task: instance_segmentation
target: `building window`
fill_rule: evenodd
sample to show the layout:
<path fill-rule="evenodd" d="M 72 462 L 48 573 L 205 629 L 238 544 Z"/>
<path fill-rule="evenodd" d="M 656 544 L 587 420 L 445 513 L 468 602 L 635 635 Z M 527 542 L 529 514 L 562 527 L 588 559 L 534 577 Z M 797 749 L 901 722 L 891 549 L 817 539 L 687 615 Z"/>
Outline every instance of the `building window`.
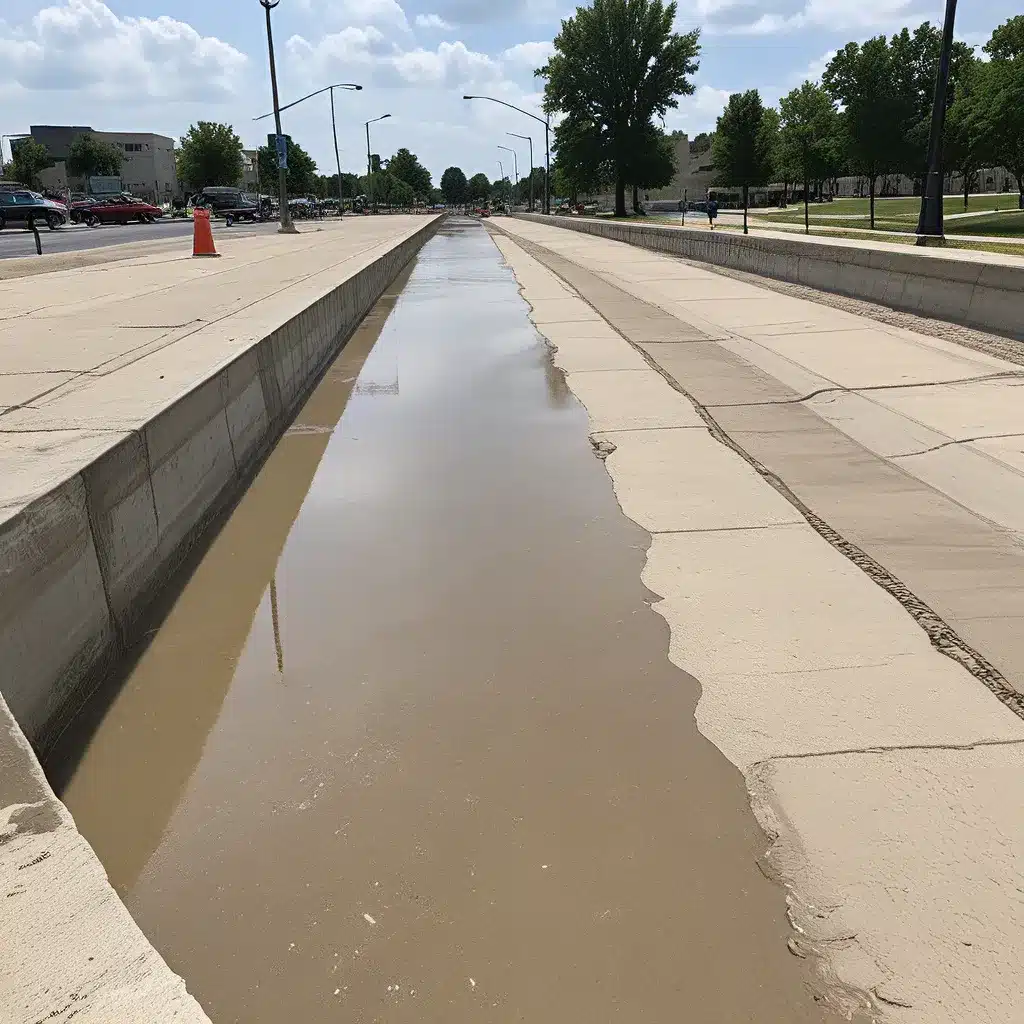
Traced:
<path fill-rule="evenodd" d="M 143 145 L 136 143 L 124 143 L 123 146 L 125 152 L 143 152 Z"/>

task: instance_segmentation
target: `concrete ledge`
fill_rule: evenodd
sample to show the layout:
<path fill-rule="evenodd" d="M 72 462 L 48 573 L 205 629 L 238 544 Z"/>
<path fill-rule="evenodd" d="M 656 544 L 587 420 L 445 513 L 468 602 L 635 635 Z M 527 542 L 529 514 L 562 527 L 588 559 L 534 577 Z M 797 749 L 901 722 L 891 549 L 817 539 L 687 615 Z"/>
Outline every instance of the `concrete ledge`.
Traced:
<path fill-rule="evenodd" d="M 950 321 L 1016 338 L 1024 338 L 1024 266 L 964 259 L 933 250 L 905 252 L 792 238 L 745 236 L 727 232 L 694 231 L 661 225 L 516 213 L 516 218 L 565 228 L 631 244 L 659 252 L 876 302 L 894 308 Z"/>

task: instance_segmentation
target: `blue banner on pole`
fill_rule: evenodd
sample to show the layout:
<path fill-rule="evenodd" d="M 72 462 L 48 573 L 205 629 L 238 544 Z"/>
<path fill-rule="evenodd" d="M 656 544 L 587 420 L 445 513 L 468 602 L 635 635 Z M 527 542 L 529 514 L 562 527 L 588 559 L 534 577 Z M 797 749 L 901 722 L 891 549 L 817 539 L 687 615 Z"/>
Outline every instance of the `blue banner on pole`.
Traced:
<path fill-rule="evenodd" d="M 285 135 L 276 135 L 276 149 L 279 168 L 287 171 L 288 140 Z"/>

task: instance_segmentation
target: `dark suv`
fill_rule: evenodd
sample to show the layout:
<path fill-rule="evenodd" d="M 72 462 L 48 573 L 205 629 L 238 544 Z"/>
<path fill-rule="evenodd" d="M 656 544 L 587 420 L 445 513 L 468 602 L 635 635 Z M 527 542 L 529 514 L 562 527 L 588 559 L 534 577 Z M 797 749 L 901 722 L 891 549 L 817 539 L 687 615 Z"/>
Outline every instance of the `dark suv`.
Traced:
<path fill-rule="evenodd" d="M 210 210 L 212 215 L 224 217 L 229 225 L 236 220 L 256 221 L 261 218 L 261 209 L 239 189 L 230 187 L 207 187 L 193 199 L 192 205 Z"/>

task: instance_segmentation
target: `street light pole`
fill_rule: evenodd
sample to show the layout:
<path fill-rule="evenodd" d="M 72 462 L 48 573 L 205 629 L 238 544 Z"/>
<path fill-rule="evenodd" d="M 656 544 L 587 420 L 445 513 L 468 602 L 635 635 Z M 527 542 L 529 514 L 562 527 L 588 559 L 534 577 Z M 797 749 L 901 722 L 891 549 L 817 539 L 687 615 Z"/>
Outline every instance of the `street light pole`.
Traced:
<path fill-rule="evenodd" d="M 373 189 L 371 148 L 370 143 L 370 133 L 369 128 L 370 124 L 378 122 L 393 116 L 389 113 L 373 119 L 365 122 L 367 150 L 367 170 L 368 186 L 370 193 L 370 197 L 371 207 L 374 213 L 376 212 L 376 202 Z"/>
<path fill-rule="evenodd" d="M 529 145 L 530 161 L 530 189 L 529 212 L 533 213 L 535 208 L 534 193 L 534 177 L 533 172 L 534 168 L 533 153 L 532 137 L 519 135 L 515 133 L 507 132 L 508 135 L 527 141 Z"/>
<path fill-rule="evenodd" d="M 339 208 L 339 217 L 342 213 L 343 199 L 343 189 L 341 175 L 340 158 L 337 137 L 334 98 L 334 89 L 341 89 L 355 91 L 361 91 L 363 86 L 353 83 L 336 83 L 315 91 L 278 109 L 281 111 L 285 111 L 309 99 L 329 91 L 330 97 L 333 138 L 336 158 L 338 177 L 339 199 L 342 204 Z M 272 115 L 268 113 L 255 118 L 254 121 L 258 121 Z"/>
<path fill-rule="evenodd" d="M 280 233 L 298 233 L 291 219 L 288 203 L 286 169 L 280 165 L 280 139 L 283 134 L 281 124 L 280 111 L 272 31 L 271 10 L 280 4 L 280 0 L 258 0 L 265 10 L 270 70 L 278 151 L 279 175 Z"/>
<path fill-rule="evenodd" d="M 517 154 L 513 148 L 499 145 L 498 148 L 511 153 L 513 155 L 514 165 L 514 170 L 515 190 L 518 191 L 519 181 L 518 167 Z M 513 193 L 513 202 L 515 202 L 515 193 Z"/>
<path fill-rule="evenodd" d="M 550 214 L 550 119 L 549 115 L 543 118 L 504 101 L 493 97 L 476 95 L 464 95 L 463 100 L 486 100 L 497 103 L 514 110 L 539 122 L 545 126 L 546 167 L 545 182 L 544 209 L 545 214 Z"/>
<path fill-rule="evenodd" d="M 917 231 L 919 244 L 925 244 L 926 237 L 943 238 L 943 226 L 942 140 L 946 109 L 946 103 L 956 9 L 956 0 L 946 0 L 945 16 L 939 64 L 936 77 L 931 124 L 927 174 L 922 191 L 922 203 Z"/>

